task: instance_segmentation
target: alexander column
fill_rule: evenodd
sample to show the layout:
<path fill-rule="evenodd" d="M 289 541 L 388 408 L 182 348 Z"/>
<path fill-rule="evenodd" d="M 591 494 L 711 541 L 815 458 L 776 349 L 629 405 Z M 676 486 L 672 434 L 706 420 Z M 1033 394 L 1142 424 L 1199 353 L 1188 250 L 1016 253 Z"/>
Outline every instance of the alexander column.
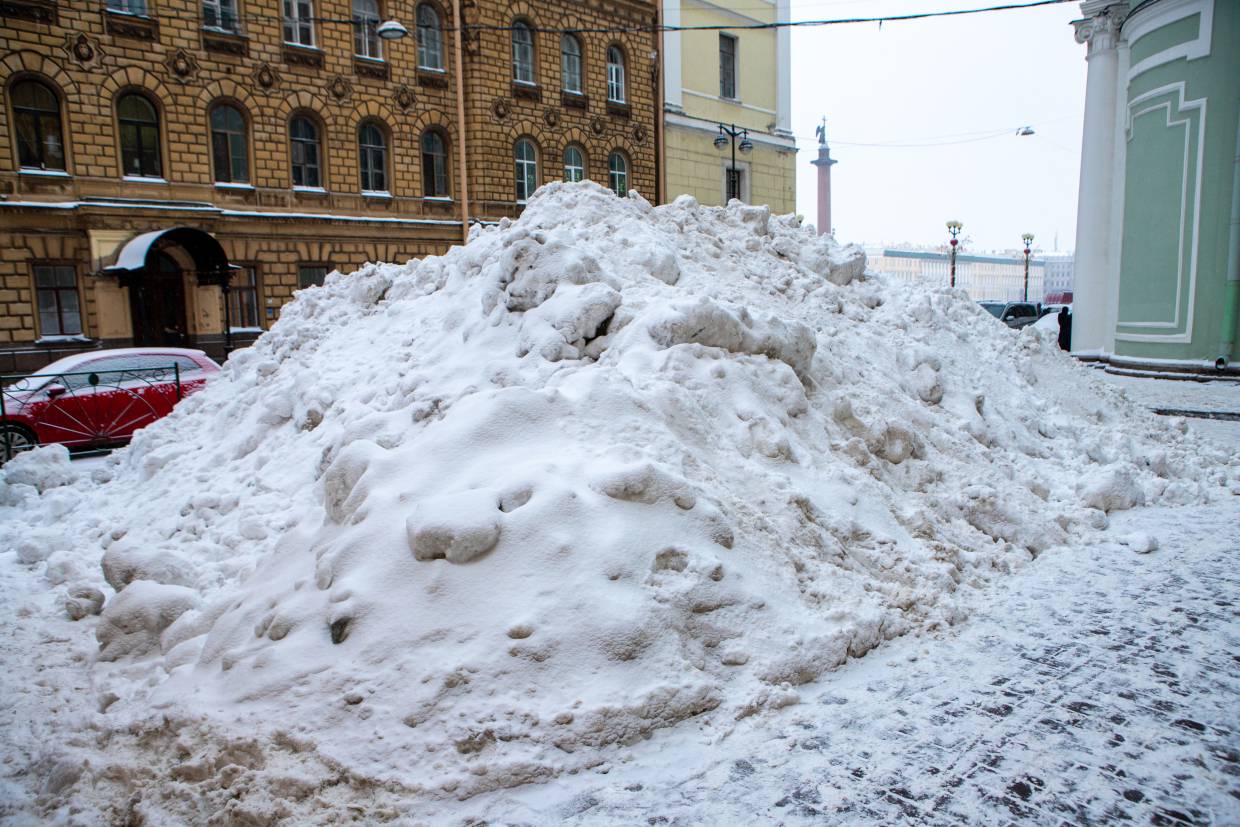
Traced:
<path fill-rule="evenodd" d="M 817 159 L 810 162 L 818 168 L 817 197 L 817 228 L 819 234 L 833 234 L 833 228 L 831 222 L 831 186 L 830 182 L 831 172 L 830 167 L 837 162 L 830 157 L 826 136 L 826 118 L 824 117 L 821 125 L 816 128 L 816 133 L 819 142 Z"/>

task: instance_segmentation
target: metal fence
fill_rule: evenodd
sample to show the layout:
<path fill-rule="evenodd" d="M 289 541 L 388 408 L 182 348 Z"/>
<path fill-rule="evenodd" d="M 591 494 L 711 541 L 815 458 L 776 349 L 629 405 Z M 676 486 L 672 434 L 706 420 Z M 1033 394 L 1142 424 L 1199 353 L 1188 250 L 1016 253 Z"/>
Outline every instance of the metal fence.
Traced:
<path fill-rule="evenodd" d="M 0 462 L 39 444 L 58 443 L 76 451 L 112 448 L 127 442 L 135 431 L 166 415 L 183 396 L 181 367 L 175 362 L 169 365 L 145 368 L 105 369 L 87 372 L 46 373 L 17 376 L 0 376 Z"/>

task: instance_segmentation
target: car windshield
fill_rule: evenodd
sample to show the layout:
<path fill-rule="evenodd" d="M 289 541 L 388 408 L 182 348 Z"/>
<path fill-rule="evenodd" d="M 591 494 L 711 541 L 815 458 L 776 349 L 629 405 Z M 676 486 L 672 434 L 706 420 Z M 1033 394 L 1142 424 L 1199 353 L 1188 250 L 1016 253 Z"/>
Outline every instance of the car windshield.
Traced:
<path fill-rule="evenodd" d="M 988 302 L 984 302 L 980 305 L 993 316 L 998 319 L 1005 305 L 998 303 Z"/>

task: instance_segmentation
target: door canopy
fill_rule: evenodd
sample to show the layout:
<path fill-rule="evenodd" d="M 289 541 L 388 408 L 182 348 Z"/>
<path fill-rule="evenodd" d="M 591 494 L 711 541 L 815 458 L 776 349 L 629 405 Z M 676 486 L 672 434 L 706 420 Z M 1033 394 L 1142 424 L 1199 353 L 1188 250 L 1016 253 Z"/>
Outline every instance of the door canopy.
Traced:
<path fill-rule="evenodd" d="M 214 237 L 205 231 L 191 227 L 174 227 L 141 234 L 125 243 L 118 256 L 116 263 L 103 269 L 102 274 L 117 277 L 121 286 L 131 286 L 141 281 L 147 272 L 156 273 L 156 257 L 159 250 L 173 246 L 180 247 L 193 259 L 199 286 L 216 285 L 225 286 L 233 270 L 240 269 L 229 263 L 222 247 Z"/>

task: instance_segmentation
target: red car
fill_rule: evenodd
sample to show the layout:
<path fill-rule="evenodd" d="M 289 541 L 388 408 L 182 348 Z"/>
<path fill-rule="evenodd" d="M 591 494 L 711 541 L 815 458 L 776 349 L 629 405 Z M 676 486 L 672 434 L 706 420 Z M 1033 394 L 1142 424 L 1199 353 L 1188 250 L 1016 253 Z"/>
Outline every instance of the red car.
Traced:
<path fill-rule="evenodd" d="M 221 368 L 202 351 L 179 348 L 132 348 L 94 351 L 66 357 L 0 390 L 4 406 L 0 414 L 0 461 L 38 444 L 61 443 L 72 449 L 112 447 L 127 442 L 137 430 L 168 414 L 181 397 L 202 387 L 209 376 Z"/>

